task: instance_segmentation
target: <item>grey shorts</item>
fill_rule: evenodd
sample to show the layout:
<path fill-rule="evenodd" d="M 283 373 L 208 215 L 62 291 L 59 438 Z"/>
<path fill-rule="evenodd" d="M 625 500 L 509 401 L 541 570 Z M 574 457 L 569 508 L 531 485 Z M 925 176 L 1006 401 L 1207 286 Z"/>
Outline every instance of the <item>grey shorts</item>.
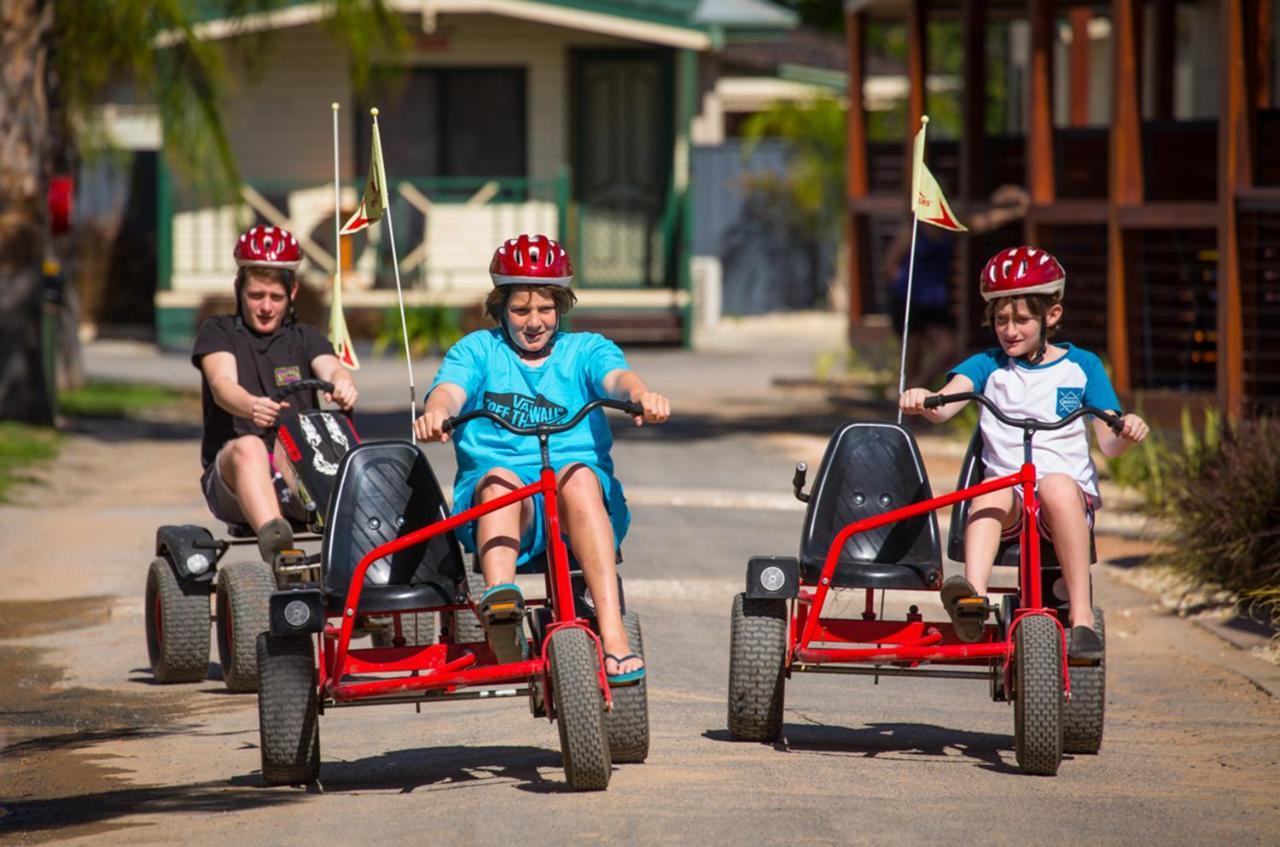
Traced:
<path fill-rule="evenodd" d="M 206 502 L 210 511 L 217 520 L 230 524 L 245 524 L 249 523 L 235 494 L 218 472 L 218 464 L 216 460 L 206 468 L 202 476 L 201 483 Z M 281 514 L 294 522 L 303 522 L 306 518 L 305 511 L 301 504 L 300 499 L 295 492 L 288 502 L 280 501 Z M 277 488 L 277 499 L 279 500 L 279 489 Z"/>

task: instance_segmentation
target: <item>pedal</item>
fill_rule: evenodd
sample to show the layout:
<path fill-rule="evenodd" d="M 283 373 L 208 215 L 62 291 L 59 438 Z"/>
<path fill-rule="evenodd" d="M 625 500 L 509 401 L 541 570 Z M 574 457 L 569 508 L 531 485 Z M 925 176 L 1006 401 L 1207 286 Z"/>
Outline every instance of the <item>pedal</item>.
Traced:
<path fill-rule="evenodd" d="M 513 601 L 487 604 L 485 608 L 488 619 L 493 626 L 515 623 L 520 620 L 523 610 L 523 604 Z"/>
<path fill-rule="evenodd" d="M 315 564 L 309 561 L 307 555 L 304 551 L 295 549 L 288 549 L 277 552 L 273 566 L 275 571 L 280 574 L 295 574 L 305 572 L 314 568 Z"/>
<path fill-rule="evenodd" d="M 987 598 L 982 596 L 959 598 L 955 603 L 955 612 L 957 620 L 965 620 L 971 622 L 980 622 L 985 623 L 991 612 L 992 608 Z"/>

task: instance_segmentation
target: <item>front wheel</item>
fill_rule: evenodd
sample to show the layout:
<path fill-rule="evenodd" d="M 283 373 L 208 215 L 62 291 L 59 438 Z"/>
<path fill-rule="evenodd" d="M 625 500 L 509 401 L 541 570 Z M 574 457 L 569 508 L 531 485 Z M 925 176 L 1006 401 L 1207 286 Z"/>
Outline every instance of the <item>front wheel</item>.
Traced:
<path fill-rule="evenodd" d="M 780 600 L 747 598 L 743 593 L 735 597 L 732 610 L 728 710 L 728 729 L 735 740 L 774 742 L 781 736 L 785 689 L 784 670 L 788 621 L 787 601 Z"/>
<path fill-rule="evenodd" d="M 179 580 L 166 558 L 155 558 L 149 567 L 145 590 L 145 625 L 150 665 L 156 681 L 163 683 L 197 682 L 206 679 L 209 670 L 210 630 L 209 586 L 205 583 Z"/>
<path fill-rule="evenodd" d="M 1018 763 L 1025 773 L 1040 775 L 1056 775 L 1063 755 L 1063 703 L 1064 699 L 1061 631 L 1055 619 L 1045 615 L 1032 615 L 1022 619 L 1015 630 L 1014 657 L 1015 752 Z"/>
<path fill-rule="evenodd" d="M 269 629 L 269 597 L 276 590 L 276 580 L 271 566 L 262 561 L 243 561 L 230 564 L 221 569 L 218 578 L 216 598 L 216 609 L 219 658 L 226 688 L 234 692 L 251 692 L 258 690 L 259 676 L 256 657 L 256 641 L 259 634 Z"/>
<path fill-rule="evenodd" d="M 600 690 L 599 663 L 594 639 L 583 628 L 567 627 L 552 633 L 547 652 L 551 688 L 567 783 L 577 790 L 602 790 L 608 788 L 612 766 L 610 750 L 604 722 L 604 701 Z"/>
<path fill-rule="evenodd" d="M 312 638 L 307 635 L 274 636 L 265 631 L 255 639 L 256 664 L 260 672 L 259 710 L 261 763 L 264 782 L 269 785 L 284 785 L 314 782 L 318 778 L 320 765 L 317 676 Z"/>

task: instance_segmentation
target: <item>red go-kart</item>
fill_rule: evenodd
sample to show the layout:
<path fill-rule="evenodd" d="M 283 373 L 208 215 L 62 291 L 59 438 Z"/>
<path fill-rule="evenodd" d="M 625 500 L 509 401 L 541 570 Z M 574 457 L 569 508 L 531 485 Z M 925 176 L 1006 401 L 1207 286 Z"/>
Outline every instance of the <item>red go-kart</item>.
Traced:
<path fill-rule="evenodd" d="M 980 435 L 974 435 L 955 493 L 933 497 L 914 437 L 899 424 L 849 423 L 833 433 L 810 494 L 803 494 L 806 466 L 799 465 L 792 483 L 798 499 L 808 502 L 799 557 L 754 556 L 748 565 L 746 591 L 735 598 L 732 615 L 728 716 L 730 735 L 739 740 L 776 741 L 781 733 L 786 679 L 803 672 L 989 679 L 993 700 L 1014 702 L 1016 759 L 1025 773 L 1056 774 L 1064 752 L 1096 753 L 1102 740 L 1106 659 L 1068 663 L 1065 633 L 1066 595 L 1051 544 L 1042 545 L 1038 527 L 1032 441 L 1035 431 L 1063 428 L 1085 414 L 1098 417 L 1118 432 L 1119 418 L 1094 407 L 1082 407 L 1054 422 L 1010 418 L 979 393 L 960 393 L 927 398 L 926 407 L 973 399 L 987 407 L 1001 422 L 1024 431 L 1024 462 L 1018 473 L 983 481 Z M 960 641 L 950 620 L 927 622 L 914 604 L 900 621 L 877 615 L 876 595 L 891 590 L 938 591 L 942 584 L 942 563 L 935 510 L 952 505 L 950 558 L 963 558 L 963 533 L 969 502 L 980 494 L 1017 486 L 1022 486 L 1023 531 L 1017 540 L 1001 544 L 996 563 L 1019 566 L 1017 587 L 991 590 L 1005 595 L 993 615 L 985 602 L 961 605 L 959 613 L 980 615 L 983 635 L 977 644 Z M 822 616 L 835 590 L 865 591 L 865 605 L 859 619 Z M 1102 610 L 1095 609 L 1098 631 L 1102 634 Z"/>
<path fill-rule="evenodd" d="M 270 596 L 270 630 L 258 636 L 259 706 L 262 773 L 267 784 L 314 782 L 320 770 L 318 716 L 330 708 L 394 703 L 413 704 L 527 694 L 533 714 L 557 721 L 567 782 L 576 789 L 606 789 L 614 761 L 644 761 L 650 742 L 645 684 L 610 690 L 584 583 L 561 536 L 555 475 L 550 464 L 549 437 L 573 428 L 600 406 L 642 415 L 638 404 L 596 399 L 563 424 L 516 427 L 489 411 L 477 410 L 446 421 L 446 431 L 483 417 L 514 433 L 538 437 L 543 464 L 539 481 L 450 517 L 440 487 L 421 449 L 406 441 L 367 442 L 350 450 L 343 458 L 329 505 L 320 564 L 320 584 L 278 591 Z M 546 599 L 526 599 L 528 637 L 523 659 L 500 663 L 478 626 L 476 600 L 470 593 L 462 553 L 452 531 L 464 522 L 541 493 L 547 529 Z M 351 643 L 361 618 L 388 616 L 394 621 L 390 645 L 356 649 Z M 406 638 L 423 618 L 439 613 L 439 638 Z M 624 609 L 624 621 L 634 652 L 641 653 L 638 618 Z"/>

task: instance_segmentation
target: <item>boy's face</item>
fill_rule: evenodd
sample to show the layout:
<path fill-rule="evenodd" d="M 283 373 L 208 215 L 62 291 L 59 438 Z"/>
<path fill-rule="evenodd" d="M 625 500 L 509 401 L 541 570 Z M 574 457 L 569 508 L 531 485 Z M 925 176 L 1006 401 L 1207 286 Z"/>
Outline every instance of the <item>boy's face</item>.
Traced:
<path fill-rule="evenodd" d="M 529 352 L 538 352 L 546 346 L 555 332 L 558 320 L 555 302 L 551 297 L 532 290 L 518 290 L 513 292 L 507 302 L 505 315 L 511 338 L 520 348 Z"/>
<path fill-rule="evenodd" d="M 1044 324 L 1028 309 L 1025 300 L 1019 298 L 1006 303 L 995 312 L 993 324 L 997 338 L 1004 352 L 1011 357 L 1016 358 L 1032 354 L 1039 350 L 1044 326 L 1054 326 L 1061 317 L 1062 307 L 1059 303 L 1049 307 L 1044 316 Z"/>
<path fill-rule="evenodd" d="M 241 290 L 241 308 L 242 314 L 253 330 L 259 333 L 268 334 L 278 329 L 282 324 L 286 315 L 290 298 L 285 283 L 279 274 L 275 272 L 255 269 L 249 269 L 246 274 L 244 283 Z M 292 293 L 296 293 L 296 284 Z"/>

